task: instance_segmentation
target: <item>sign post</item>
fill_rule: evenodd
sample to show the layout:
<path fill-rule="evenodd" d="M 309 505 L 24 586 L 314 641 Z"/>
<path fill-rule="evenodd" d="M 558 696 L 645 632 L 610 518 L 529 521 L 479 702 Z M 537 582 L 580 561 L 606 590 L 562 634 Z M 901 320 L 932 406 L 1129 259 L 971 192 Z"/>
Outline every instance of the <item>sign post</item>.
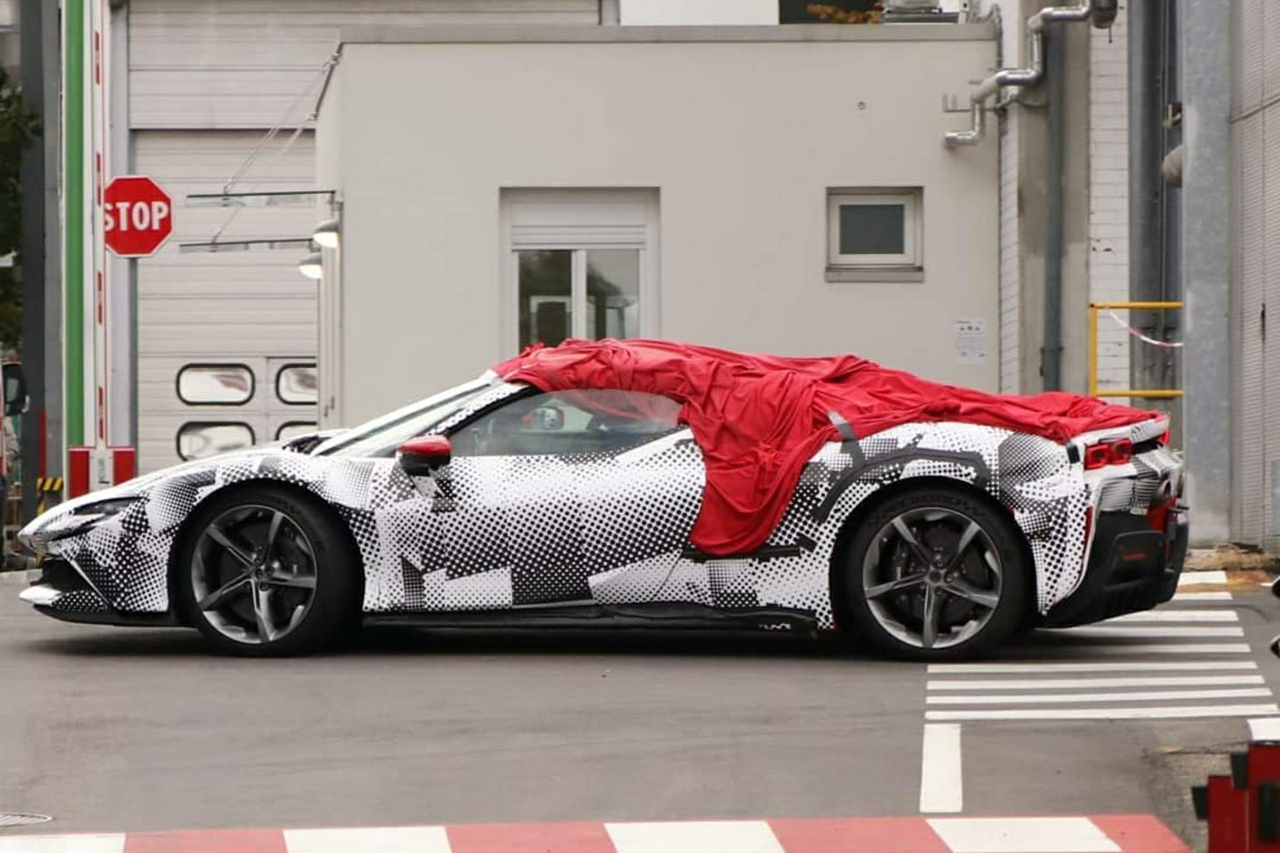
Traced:
<path fill-rule="evenodd" d="M 68 496 L 72 497 L 131 478 L 135 472 L 134 447 L 110 447 L 106 426 L 108 360 L 105 263 L 95 271 L 96 285 L 94 300 L 96 307 L 93 318 L 94 388 L 89 400 L 94 412 L 94 441 L 68 447 Z M 173 206 L 171 197 L 148 176 L 122 176 L 112 179 L 101 194 L 101 245 L 120 258 L 139 258 L 154 255 L 171 235 L 173 230 Z"/>

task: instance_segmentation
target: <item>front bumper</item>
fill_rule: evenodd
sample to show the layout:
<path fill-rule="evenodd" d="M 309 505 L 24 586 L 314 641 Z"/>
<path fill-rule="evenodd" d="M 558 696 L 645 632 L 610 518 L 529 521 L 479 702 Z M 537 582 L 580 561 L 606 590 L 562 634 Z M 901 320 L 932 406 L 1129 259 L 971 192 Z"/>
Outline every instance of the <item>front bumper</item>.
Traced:
<path fill-rule="evenodd" d="M 1075 592 L 1048 613 L 1044 627 L 1064 627 L 1086 624 L 1125 614 L 1152 608 L 1171 599 L 1175 594 L 1186 556 L 1189 532 L 1186 506 L 1171 500 L 1163 511 L 1144 514 L 1122 511 L 1098 513 L 1095 534 L 1084 579 Z"/>
<path fill-rule="evenodd" d="M 41 577 L 21 592 L 18 598 L 35 606 L 36 610 L 46 615 L 69 622 L 118 625 L 170 626 L 179 624 L 169 613 L 125 613 L 112 608 L 92 585 L 67 560 L 50 558 L 43 561 Z"/>

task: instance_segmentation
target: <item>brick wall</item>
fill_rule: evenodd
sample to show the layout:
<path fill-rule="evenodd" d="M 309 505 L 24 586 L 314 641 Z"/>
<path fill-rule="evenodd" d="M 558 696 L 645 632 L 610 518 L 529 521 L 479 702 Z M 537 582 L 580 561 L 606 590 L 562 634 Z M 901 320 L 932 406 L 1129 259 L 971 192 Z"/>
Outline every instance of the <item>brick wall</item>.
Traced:
<path fill-rule="evenodd" d="M 1110 31 L 1092 29 L 1090 60 L 1090 253 L 1089 276 L 1091 302 L 1126 301 L 1129 297 L 1127 54 L 1126 16 L 1121 12 Z M 1128 387 L 1130 336 L 1103 312 L 1099 319 L 1099 383 L 1101 387 Z M 1128 322 L 1128 311 L 1117 311 L 1118 315 Z"/>

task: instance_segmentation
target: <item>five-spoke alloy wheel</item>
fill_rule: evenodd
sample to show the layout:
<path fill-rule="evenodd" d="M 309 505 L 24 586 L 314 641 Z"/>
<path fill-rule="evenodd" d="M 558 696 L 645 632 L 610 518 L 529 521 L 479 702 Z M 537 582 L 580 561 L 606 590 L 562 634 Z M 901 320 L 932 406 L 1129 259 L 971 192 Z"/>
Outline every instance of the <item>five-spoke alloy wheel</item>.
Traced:
<path fill-rule="evenodd" d="M 178 563 L 175 587 L 188 619 L 220 650 L 243 655 L 292 654 L 312 649 L 333 638 L 354 607 L 354 574 L 359 564 L 349 540 L 323 509 L 313 501 L 280 489 L 264 488 L 260 491 L 241 490 L 213 500 L 194 517 L 186 539 L 184 558 Z"/>
<path fill-rule="evenodd" d="M 848 611 L 863 635 L 878 648 L 901 657 L 929 660 L 974 656 L 998 644 L 1012 634 L 1026 614 L 1028 590 L 1022 553 L 1011 517 L 978 496 L 957 488 L 927 487 L 906 491 L 880 504 L 864 520 L 843 556 Z"/>

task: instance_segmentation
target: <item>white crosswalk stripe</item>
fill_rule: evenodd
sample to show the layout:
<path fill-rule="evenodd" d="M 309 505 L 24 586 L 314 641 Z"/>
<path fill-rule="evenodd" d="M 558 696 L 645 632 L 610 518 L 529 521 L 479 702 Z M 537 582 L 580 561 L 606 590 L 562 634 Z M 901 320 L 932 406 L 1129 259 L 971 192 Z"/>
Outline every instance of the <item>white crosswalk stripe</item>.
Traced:
<path fill-rule="evenodd" d="M 1038 632 L 1022 645 L 1009 649 L 1010 660 L 932 664 L 927 667 L 926 722 L 1049 720 L 1141 720 L 1231 717 L 1269 718 L 1280 713 L 1273 694 L 1251 654 L 1230 592 L 1182 592 L 1162 608 L 1108 620 L 1093 626 Z M 1213 584 L 1214 573 L 1200 573 Z"/>
<path fill-rule="evenodd" d="M 1222 591 L 1196 592 L 1179 592 L 1173 598 L 1172 603 L 1176 605 L 1193 602 L 1199 603 L 1210 602 L 1216 602 L 1229 603 L 1233 600 L 1231 592 Z"/>
<path fill-rule="evenodd" d="M 1192 572 L 1183 572 L 1179 579 L 1179 588 L 1207 585 L 1227 584 L 1227 578 L 1224 571 L 1196 571 Z"/>
<path fill-rule="evenodd" d="M 1239 616 L 1232 610 L 1220 609 L 1208 610 L 1162 610 L 1158 609 L 1125 615 L 1108 620 L 1101 624 L 1109 625 L 1120 623 L 1159 622 L 1239 622 Z"/>

